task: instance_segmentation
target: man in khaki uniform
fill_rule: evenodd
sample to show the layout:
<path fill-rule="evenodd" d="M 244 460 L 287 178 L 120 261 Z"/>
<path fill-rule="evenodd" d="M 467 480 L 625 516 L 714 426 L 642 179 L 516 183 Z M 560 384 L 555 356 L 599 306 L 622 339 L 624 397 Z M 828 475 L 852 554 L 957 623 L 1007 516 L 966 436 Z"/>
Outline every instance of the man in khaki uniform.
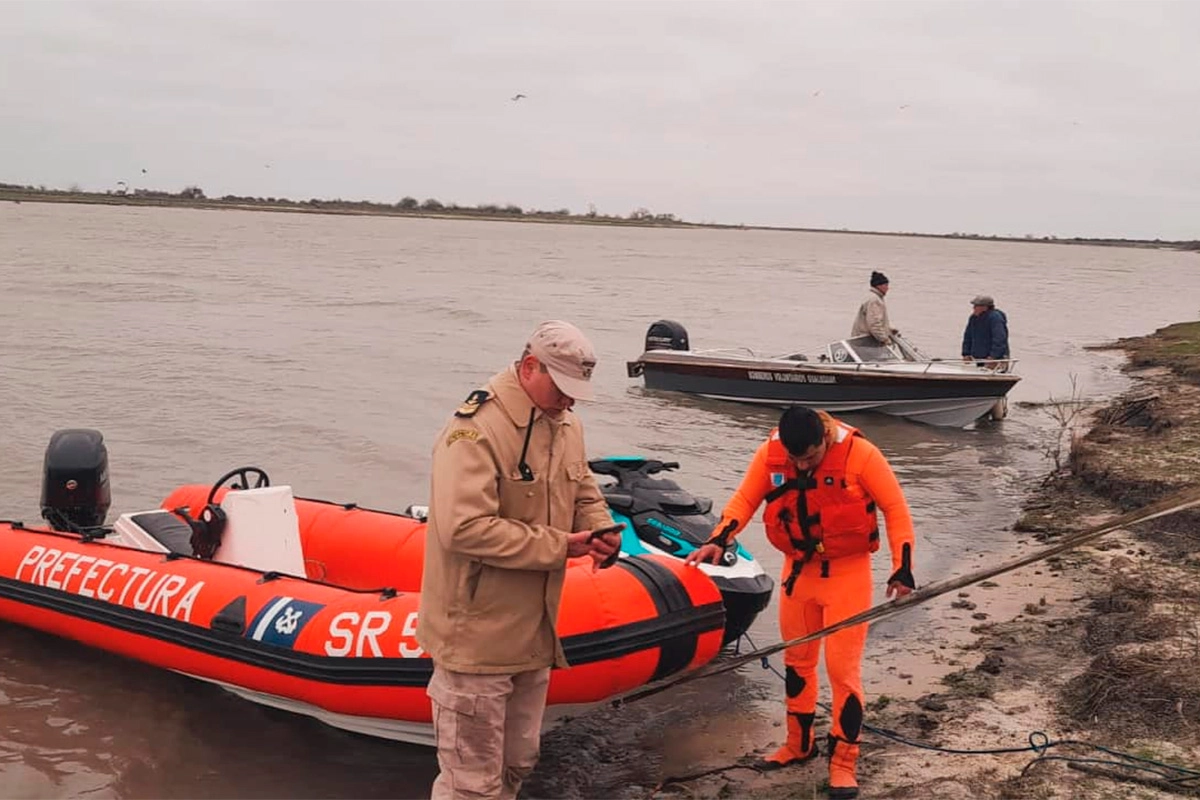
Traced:
<path fill-rule="evenodd" d="M 434 446 L 429 517 L 417 639 L 435 663 L 428 693 L 432 701 L 440 771 L 431 798 L 513 798 L 536 763 L 551 666 L 568 667 L 555 627 L 568 557 L 591 556 L 596 567 L 619 549 L 620 533 L 591 534 L 613 523 L 605 501 L 588 467 L 582 425 L 571 409 L 576 399 L 592 400 L 591 376 L 596 363 L 593 347 L 575 325 L 551 320 L 534 330 L 519 360 L 472 393 L 442 430 Z"/>
<path fill-rule="evenodd" d="M 899 334 L 898 330 L 890 326 L 885 300 L 889 287 L 889 280 L 882 272 L 872 271 L 870 281 L 871 290 L 866 300 L 861 304 L 852 327 L 851 338 L 870 334 L 878 343 L 886 345 L 891 344 L 893 335 Z"/>

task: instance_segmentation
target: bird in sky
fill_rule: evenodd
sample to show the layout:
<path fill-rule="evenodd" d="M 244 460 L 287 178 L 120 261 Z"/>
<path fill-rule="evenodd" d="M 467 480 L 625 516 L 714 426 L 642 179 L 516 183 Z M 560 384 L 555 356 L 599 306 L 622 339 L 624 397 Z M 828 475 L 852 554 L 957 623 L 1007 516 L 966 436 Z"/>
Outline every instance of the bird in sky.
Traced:
<path fill-rule="evenodd" d="M 526 95 L 519 93 L 511 97 L 511 101 L 517 101 L 521 99 L 526 98 Z"/>
<path fill-rule="evenodd" d="M 902 110 L 909 108 L 909 104 L 899 105 L 899 109 Z"/>
<path fill-rule="evenodd" d="M 141 169 L 142 174 L 147 174 L 147 170 L 144 168 Z"/>

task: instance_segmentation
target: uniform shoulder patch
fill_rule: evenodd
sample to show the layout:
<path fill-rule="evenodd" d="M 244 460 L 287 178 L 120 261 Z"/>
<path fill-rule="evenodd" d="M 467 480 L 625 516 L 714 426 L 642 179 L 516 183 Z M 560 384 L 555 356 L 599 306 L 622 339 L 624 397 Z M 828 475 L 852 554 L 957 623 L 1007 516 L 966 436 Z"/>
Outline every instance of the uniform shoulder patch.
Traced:
<path fill-rule="evenodd" d="M 448 434 L 446 444 L 450 445 L 459 440 L 465 440 L 473 442 L 477 441 L 480 436 L 479 432 L 473 429 L 461 428 L 455 430 Z"/>
<path fill-rule="evenodd" d="M 464 402 L 455 412 L 455 416 L 460 417 L 470 417 L 474 416 L 481 406 L 490 399 L 491 395 L 487 390 L 475 390 L 470 393 Z"/>

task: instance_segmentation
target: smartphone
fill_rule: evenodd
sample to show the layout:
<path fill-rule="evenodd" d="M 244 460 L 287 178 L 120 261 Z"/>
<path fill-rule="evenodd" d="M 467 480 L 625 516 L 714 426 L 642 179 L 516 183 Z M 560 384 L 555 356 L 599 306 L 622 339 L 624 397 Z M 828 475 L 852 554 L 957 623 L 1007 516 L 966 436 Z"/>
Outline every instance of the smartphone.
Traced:
<path fill-rule="evenodd" d="M 588 539 L 588 543 L 600 536 L 609 533 L 623 531 L 626 526 L 624 523 L 617 523 L 612 525 L 600 528 L 592 531 Z"/>

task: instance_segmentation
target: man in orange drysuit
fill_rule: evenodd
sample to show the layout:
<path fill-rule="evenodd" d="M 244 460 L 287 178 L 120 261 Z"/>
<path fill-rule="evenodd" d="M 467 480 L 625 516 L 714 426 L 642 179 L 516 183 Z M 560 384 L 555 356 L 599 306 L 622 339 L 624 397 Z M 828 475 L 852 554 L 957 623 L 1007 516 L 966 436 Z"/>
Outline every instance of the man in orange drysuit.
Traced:
<path fill-rule="evenodd" d="M 871 553 L 880 547 L 876 508 L 883 512 L 894 570 L 887 582 L 887 596 L 903 597 L 916 588 L 911 566 L 914 538 L 911 516 L 901 489 L 883 454 L 859 432 L 821 411 L 792 406 L 782 414 L 778 426 L 755 454 L 739 488 L 728 503 L 711 540 L 688 557 L 688 563 L 717 562 L 730 540 L 743 529 L 763 502 L 767 503 L 763 519 L 769 541 L 785 554 L 780 603 L 780 628 L 784 641 L 801 637 L 869 609 L 872 599 Z M 860 662 L 868 630 L 865 623 L 825 636 L 825 662 L 832 688 L 833 710 L 828 745 L 830 798 L 854 798 L 858 793 L 855 771 L 864 706 Z M 776 769 L 807 761 L 819 755 L 812 729 L 818 693 L 817 665 L 820 640 L 786 649 L 787 743 L 759 763 L 760 769 Z"/>

